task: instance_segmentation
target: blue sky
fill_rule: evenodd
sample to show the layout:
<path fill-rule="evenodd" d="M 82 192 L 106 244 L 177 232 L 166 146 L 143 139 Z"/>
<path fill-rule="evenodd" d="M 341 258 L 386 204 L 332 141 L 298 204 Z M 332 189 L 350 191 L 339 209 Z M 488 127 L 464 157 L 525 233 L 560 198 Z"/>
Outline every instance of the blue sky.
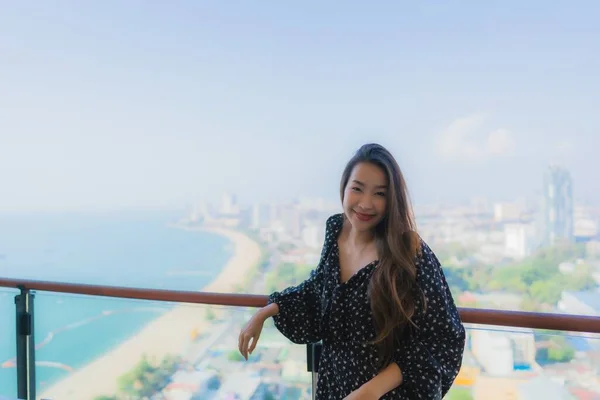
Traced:
<path fill-rule="evenodd" d="M 336 198 L 342 166 L 360 144 L 374 140 L 387 146 L 398 158 L 416 203 L 455 202 L 481 196 L 502 200 L 534 195 L 540 190 L 543 169 L 552 161 L 566 165 L 574 177 L 577 198 L 600 203 L 598 172 L 600 81 L 600 2 L 533 1 L 453 1 L 420 3 L 395 1 L 293 2 L 162 2 L 156 1 L 40 2 L 34 7 L 22 2 L 2 2 L 0 21 L 0 212 L 52 210 L 88 210 L 110 208 L 180 207 L 196 200 L 219 198 L 223 191 L 235 191 L 243 201 L 280 201 L 303 195 Z"/>

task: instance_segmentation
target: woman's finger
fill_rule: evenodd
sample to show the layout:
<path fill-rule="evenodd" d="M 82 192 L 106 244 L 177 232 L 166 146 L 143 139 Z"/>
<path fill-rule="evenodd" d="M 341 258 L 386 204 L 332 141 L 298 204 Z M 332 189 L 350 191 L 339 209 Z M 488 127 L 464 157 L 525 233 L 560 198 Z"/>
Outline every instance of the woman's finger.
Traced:
<path fill-rule="evenodd" d="M 248 358 L 248 348 L 249 342 L 252 337 L 253 336 L 248 333 L 245 333 L 243 339 L 243 355 L 247 361 Z"/>
<path fill-rule="evenodd" d="M 260 333 L 254 337 L 251 345 L 249 349 L 249 353 L 252 354 L 256 346 L 260 336 Z"/>
<path fill-rule="evenodd" d="M 239 335 L 238 338 L 238 348 L 240 352 L 243 356 L 242 349 L 242 336 L 244 331 L 242 330 Z"/>

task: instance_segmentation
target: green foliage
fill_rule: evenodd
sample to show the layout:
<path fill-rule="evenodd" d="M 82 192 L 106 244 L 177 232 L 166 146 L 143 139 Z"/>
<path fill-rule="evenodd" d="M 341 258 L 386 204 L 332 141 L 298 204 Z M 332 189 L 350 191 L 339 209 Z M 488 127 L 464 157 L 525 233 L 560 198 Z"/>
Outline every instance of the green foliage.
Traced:
<path fill-rule="evenodd" d="M 279 265 L 271 272 L 266 276 L 266 288 L 268 292 L 272 292 L 283 289 L 290 286 L 294 286 L 299 284 L 310 277 L 311 271 L 315 268 L 314 266 L 288 263 L 284 263 Z"/>
<path fill-rule="evenodd" d="M 132 396 L 139 398 L 149 397 L 161 391 L 169 382 L 171 377 L 176 370 L 179 359 L 173 356 L 166 356 L 159 364 L 155 365 L 149 362 L 145 354 L 135 367 L 130 371 L 118 378 L 118 383 L 120 392 L 128 396 Z"/>
<path fill-rule="evenodd" d="M 543 311 L 541 306 L 540 303 L 533 299 L 530 295 L 526 294 L 523 298 L 520 306 L 521 310 L 529 312 L 541 312 Z"/>
<path fill-rule="evenodd" d="M 523 308 L 529 311 L 540 310 L 540 304 L 555 305 L 560 299 L 563 290 L 577 291 L 593 289 L 597 286 L 592 276 L 591 268 L 587 265 L 583 264 L 576 267 L 573 273 L 564 274 L 559 271 L 559 264 L 566 260 L 575 260 L 585 256 L 584 247 L 577 245 L 562 245 L 551 248 L 541 250 L 536 255 L 510 265 L 491 268 L 477 266 L 465 268 L 447 267 L 445 271 L 450 285 L 455 294 L 468 290 L 482 292 L 503 291 L 524 295 Z"/>
<path fill-rule="evenodd" d="M 469 284 L 466 271 L 468 270 L 464 268 L 451 268 L 445 268 L 444 271 L 448 284 L 452 292 L 456 294 L 462 292 L 469 290 Z"/>
<path fill-rule="evenodd" d="M 465 388 L 461 388 L 453 387 L 444 398 L 444 400 L 473 400 L 473 397 L 470 390 Z"/>
<path fill-rule="evenodd" d="M 436 247 L 436 255 L 443 265 L 449 265 L 451 264 L 450 260 L 454 259 L 463 260 L 467 258 L 473 254 L 476 249 L 471 247 L 466 246 L 462 243 L 458 242 L 453 242 L 451 243 L 447 243 Z"/>
<path fill-rule="evenodd" d="M 484 292 L 488 290 L 487 284 L 492 271 L 490 267 L 482 265 L 474 265 L 466 267 L 444 266 L 444 273 L 448 283 L 453 293 L 456 295 L 465 291 L 478 292 Z"/>
<path fill-rule="evenodd" d="M 548 340 L 548 346 L 539 348 L 536 353 L 536 360 L 542 364 L 555 363 L 563 363 L 571 361 L 574 357 L 575 353 L 575 349 L 567 343 L 565 337 L 561 336 L 554 336 Z"/>
<path fill-rule="evenodd" d="M 216 319 L 216 315 L 213 309 L 209 308 L 207 308 L 205 312 L 205 316 L 206 320 L 211 321 L 215 320 Z"/>
<path fill-rule="evenodd" d="M 240 362 L 245 360 L 238 350 L 232 350 L 228 353 L 227 358 L 229 361 Z"/>
<path fill-rule="evenodd" d="M 523 296 L 522 309 L 528 311 L 543 311 L 556 304 L 564 290 L 577 291 L 595 289 L 597 285 L 592 277 L 592 269 L 586 264 L 577 265 L 571 274 L 562 274 L 558 267 L 561 262 L 585 258 L 585 247 L 579 244 L 563 244 L 550 248 L 540 250 L 537 254 L 515 263 L 503 266 L 490 266 L 471 262 L 465 266 L 452 265 L 451 259 L 466 260 L 473 250 L 454 242 L 436 250 L 439 259 L 444 261 L 444 272 L 452 293 L 457 296 L 466 291 L 484 293 L 496 291 L 519 294 Z M 272 292 L 297 285 L 308 278 L 315 267 L 311 265 L 300 265 L 289 263 L 282 263 L 266 276 L 266 291 Z"/>
<path fill-rule="evenodd" d="M 540 280 L 532 282 L 529 288 L 528 294 L 534 299 L 538 302 L 546 304 L 556 304 L 560 300 L 561 294 L 563 290 L 563 285 L 559 281 L 560 277 L 555 276 L 548 280 Z"/>
<path fill-rule="evenodd" d="M 548 360 L 555 362 L 567 362 L 571 361 L 574 357 L 575 351 L 572 347 L 563 347 L 561 348 L 548 348 Z"/>
<path fill-rule="evenodd" d="M 587 264 L 581 264 L 576 267 L 575 271 L 571 274 L 566 276 L 566 281 L 564 284 L 567 289 L 572 291 L 589 290 L 593 289 L 597 286 L 595 281 L 592 277 L 592 268 Z"/>

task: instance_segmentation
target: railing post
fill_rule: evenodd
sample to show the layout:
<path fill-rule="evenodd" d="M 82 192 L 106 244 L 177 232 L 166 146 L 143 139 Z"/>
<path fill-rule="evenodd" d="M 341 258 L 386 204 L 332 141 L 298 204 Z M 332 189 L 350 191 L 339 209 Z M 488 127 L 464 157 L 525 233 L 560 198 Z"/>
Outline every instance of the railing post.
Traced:
<path fill-rule="evenodd" d="M 17 397 L 24 400 L 35 400 L 36 396 L 35 389 L 35 353 L 34 330 L 34 306 L 33 302 L 34 296 L 30 291 L 23 286 L 19 286 L 20 292 L 15 298 L 16 310 L 16 356 L 18 392 Z"/>
<path fill-rule="evenodd" d="M 316 399 L 316 392 L 318 379 L 319 365 L 322 347 L 322 343 L 312 343 L 307 345 L 307 370 L 312 373 L 312 400 Z"/>

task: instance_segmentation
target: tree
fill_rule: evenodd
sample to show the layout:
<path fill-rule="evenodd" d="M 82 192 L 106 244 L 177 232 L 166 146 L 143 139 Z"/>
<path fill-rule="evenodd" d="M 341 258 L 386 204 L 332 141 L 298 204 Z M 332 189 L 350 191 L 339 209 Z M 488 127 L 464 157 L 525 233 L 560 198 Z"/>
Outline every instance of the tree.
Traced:
<path fill-rule="evenodd" d="M 444 271 L 447 282 L 451 289 L 452 293 L 460 293 L 469 290 L 469 283 L 466 278 L 466 274 L 463 268 L 447 267 Z"/>
<path fill-rule="evenodd" d="M 138 363 L 132 370 L 118 378 L 118 382 L 120 391 L 127 396 L 132 396 L 135 398 L 141 398 L 150 397 L 156 393 L 160 392 L 169 382 L 170 378 L 176 370 L 179 362 L 179 358 L 172 356 L 165 357 L 161 362 L 156 365 L 152 365 L 148 360 L 147 356 L 143 355 L 142 359 Z"/>
<path fill-rule="evenodd" d="M 592 276 L 591 268 L 585 264 L 578 266 L 575 272 L 565 275 L 561 273 L 558 267 L 559 263 L 566 260 L 572 260 L 582 255 L 581 246 L 560 245 L 552 248 L 543 249 L 533 256 L 514 264 L 496 268 L 491 275 L 488 288 L 492 290 L 501 290 L 525 295 L 523 302 L 524 309 L 529 310 L 541 309 L 545 306 L 554 306 L 560 299 L 563 290 L 571 290 L 575 291 L 592 289 L 598 286 Z"/>
<path fill-rule="evenodd" d="M 574 357 L 575 351 L 572 347 L 566 346 L 568 347 L 552 347 L 548 349 L 548 360 L 555 362 L 567 362 L 571 361 Z"/>
<path fill-rule="evenodd" d="M 233 350 L 228 353 L 227 359 L 230 361 L 240 362 L 245 360 L 243 356 L 237 350 Z"/>
<path fill-rule="evenodd" d="M 152 373 L 153 368 L 149 362 L 146 355 L 144 354 L 136 366 L 131 370 L 118 378 L 118 383 L 120 391 L 127 395 L 136 396 L 141 396 L 143 391 L 143 379 L 148 373 Z"/>
<path fill-rule="evenodd" d="M 555 363 L 563 363 L 571 361 L 574 358 L 575 350 L 572 346 L 568 344 L 566 338 L 562 336 L 552 336 L 547 342 L 545 347 L 539 348 L 536 353 L 536 360 L 542 364 Z"/>
<path fill-rule="evenodd" d="M 509 266 L 505 267 L 499 267 L 492 273 L 491 280 L 489 287 L 492 290 L 501 290 L 519 293 L 526 293 L 528 286 L 522 277 L 518 266 Z"/>
<path fill-rule="evenodd" d="M 558 282 L 556 277 L 551 280 L 546 281 L 542 280 L 532 282 L 532 283 L 529 289 L 529 293 L 532 299 L 534 299 L 541 303 L 552 304 L 556 304 L 560 300 L 563 289 L 562 285 Z"/>
<path fill-rule="evenodd" d="M 298 285 L 309 277 L 311 272 L 315 267 L 310 265 L 287 263 L 282 263 L 277 266 L 274 271 L 269 273 L 266 278 L 266 283 L 267 291 L 271 292 L 291 286 Z"/>
<path fill-rule="evenodd" d="M 205 312 L 205 316 L 206 320 L 211 321 L 215 320 L 216 319 L 216 315 L 213 309 L 209 308 L 207 308 Z"/>
<path fill-rule="evenodd" d="M 541 311 L 541 307 L 539 303 L 539 302 L 534 299 L 528 294 L 523 297 L 523 298 L 520 306 L 521 310 L 529 312 L 539 312 Z"/>
<path fill-rule="evenodd" d="M 451 388 L 447 395 L 444 398 L 444 400 L 473 400 L 473 397 L 469 389 L 459 388 Z"/>
<path fill-rule="evenodd" d="M 597 285 L 595 281 L 592 276 L 593 272 L 591 267 L 587 264 L 583 264 L 577 266 L 574 272 L 565 276 L 565 281 L 564 285 L 568 290 L 577 291 L 582 291 L 594 289 Z"/>

